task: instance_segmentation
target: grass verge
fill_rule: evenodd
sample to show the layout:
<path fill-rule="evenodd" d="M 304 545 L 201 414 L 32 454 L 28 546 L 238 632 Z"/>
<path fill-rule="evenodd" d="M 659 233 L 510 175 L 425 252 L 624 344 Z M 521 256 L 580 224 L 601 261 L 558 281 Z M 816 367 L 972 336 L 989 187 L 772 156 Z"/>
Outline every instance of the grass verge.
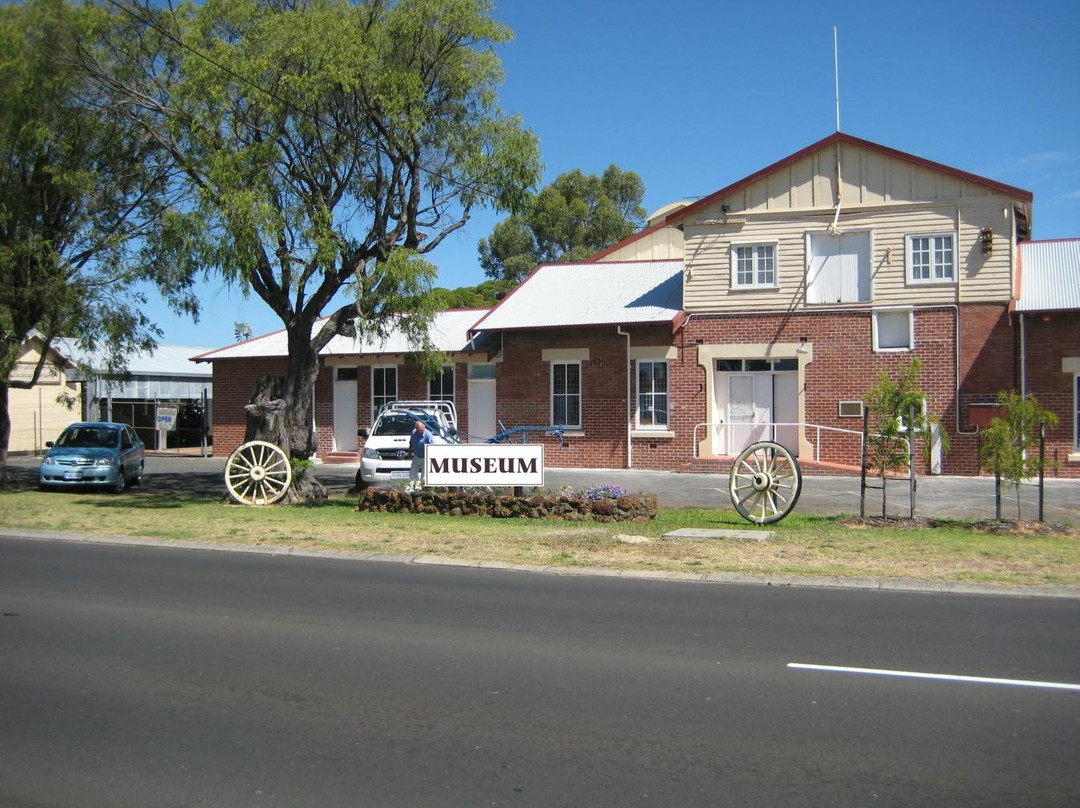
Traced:
<path fill-rule="evenodd" d="M 352 498 L 337 497 L 318 507 L 279 506 L 259 509 L 223 503 L 218 497 L 169 495 L 137 489 L 123 496 L 19 490 L 0 492 L 0 526 L 178 540 L 345 550 L 544 565 L 577 566 L 622 570 L 780 575 L 901 578 L 1014 585 L 1080 585 L 1080 533 L 1074 529 L 1012 529 L 961 522 L 913 524 L 867 524 L 846 518 L 794 514 L 770 528 L 776 535 L 769 539 L 664 540 L 663 534 L 684 527 L 746 530 L 751 527 L 732 510 L 663 509 L 655 522 L 609 524 L 361 513 Z"/>

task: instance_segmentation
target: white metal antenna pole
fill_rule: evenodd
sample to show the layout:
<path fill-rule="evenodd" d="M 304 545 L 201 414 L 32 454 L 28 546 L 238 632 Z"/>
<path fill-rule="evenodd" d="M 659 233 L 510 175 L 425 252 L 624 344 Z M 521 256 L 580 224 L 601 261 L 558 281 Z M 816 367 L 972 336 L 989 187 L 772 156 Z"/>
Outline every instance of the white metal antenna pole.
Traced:
<path fill-rule="evenodd" d="M 838 29 L 834 25 L 834 75 L 835 97 L 836 121 L 836 131 L 840 133 L 840 112 L 839 89 L 838 58 Z"/>

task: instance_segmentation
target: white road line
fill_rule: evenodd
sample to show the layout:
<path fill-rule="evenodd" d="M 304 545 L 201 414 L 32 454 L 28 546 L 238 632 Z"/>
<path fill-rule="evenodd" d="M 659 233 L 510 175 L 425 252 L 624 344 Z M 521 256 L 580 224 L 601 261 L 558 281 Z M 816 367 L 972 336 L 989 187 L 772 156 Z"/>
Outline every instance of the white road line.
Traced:
<path fill-rule="evenodd" d="M 827 672 L 857 674 L 947 681 L 982 684 L 989 684 L 1080 691 L 1080 684 L 1076 684 L 997 678 L 919 672 L 808 664 L 802 663 L 788 663 L 787 668 L 794 669 Z"/>

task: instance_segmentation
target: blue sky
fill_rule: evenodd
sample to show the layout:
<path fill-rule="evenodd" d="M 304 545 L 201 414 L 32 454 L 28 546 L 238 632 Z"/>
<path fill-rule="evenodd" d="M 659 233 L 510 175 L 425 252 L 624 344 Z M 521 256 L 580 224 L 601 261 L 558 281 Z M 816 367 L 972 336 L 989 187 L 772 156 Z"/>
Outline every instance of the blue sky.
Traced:
<path fill-rule="evenodd" d="M 702 197 L 819 140 L 835 130 L 833 26 L 838 26 L 841 129 L 849 134 L 1034 192 L 1034 238 L 1080 237 L 1080 2 L 1074 0 L 894 2 L 734 2 L 685 0 L 670 4 L 627 0 L 496 0 L 496 17 L 514 29 L 516 39 L 501 50 L 506 76 L 500 97 L 504 109 L 518 112 L 540 139 L 546 182 L 575 167 L 597 174 L 612 162 L 643 177 L 649 212 L 673 200 Z M 200 287 L 203 311 L 199 324 L 173 317 L 157 300 L 147 310 L 165 331 L 164 344 L 217 347 L 232 343 L 235 321 L 248 322 L 257 334 L 280 329 L 281 323 L 258 297 L 245 298 L 214 278 Z M 468 225 L 427 256 L 441 269 L 438 285 L 452 287 L 483 282 L 476 246 L 502 216 L 491 211 L 478 211 Z"/>

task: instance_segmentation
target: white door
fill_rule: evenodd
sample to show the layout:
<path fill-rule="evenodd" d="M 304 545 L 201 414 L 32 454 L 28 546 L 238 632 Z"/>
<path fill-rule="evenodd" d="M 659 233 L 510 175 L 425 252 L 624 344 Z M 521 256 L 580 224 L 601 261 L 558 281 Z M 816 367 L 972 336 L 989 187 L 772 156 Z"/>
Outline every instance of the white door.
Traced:
<path fill-rule="evenodd" d="M 798 373 L 794 372 L 753 371 L 749 372 L 718 372 L 715 385 L 715 415 L 710 419 L 718 424 L 713 434 L 713 454 L 735 456 L 752 443 L 765 440 L 778 442 L 797 454 L 798 426 L 773 427 L 776 423 L 795 424 L 798 420 Z"/>
<path fill-rule="evenodd" d="M 737 455 L 753 442 L 770 439 L 771 433 L 767 425 L 772 419 L 772 390 L 770 373 L 729 374 L 728 381 L 728 430 L 731 442 L 730 454 Z"/>
<path fill-rule="evenodd" d="M 357 432 L 358 421 L 357 368 L 335 368 L 335 378 L 333 390 L 334 432 L 334 446 L 336 451 L 354 451 L 358 449 Z"/>
<path fill-rule="evenodd" d="M 477 379 L 469 378 L 468 383 L 468 427 L 467 431 L 470 437 L 470 442 L 480 442 L 496 435 L 496 382 L 494 378 L 486 379 Z"/>
<path fill-rule="evenodd" d="M 773 403 L 774 421 L 779 424 L 798 424 L 798 372 L 778 372 L 773 375 Z M 794 455 L 798 456 L 798 426 L 777 426 L 776 431 L 775 441 L 785 447 Z"/>

